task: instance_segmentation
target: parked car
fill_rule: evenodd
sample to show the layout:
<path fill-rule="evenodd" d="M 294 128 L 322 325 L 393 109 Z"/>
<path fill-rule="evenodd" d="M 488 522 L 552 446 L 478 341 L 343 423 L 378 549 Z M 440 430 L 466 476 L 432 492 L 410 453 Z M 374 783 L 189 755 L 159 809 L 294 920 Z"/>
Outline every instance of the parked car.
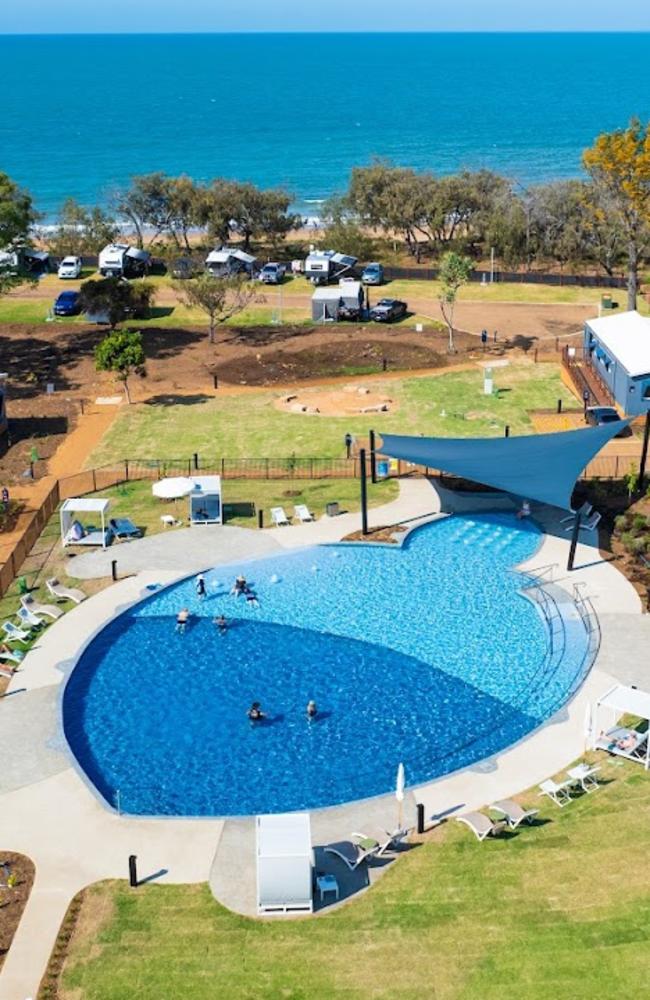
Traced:
<path fill-rule="evenodd" d="M 262 267 L 259 276 L 259 280 L 265 284 L 281 284 L 284 278 L 286 271 L 286 267 L 283 263 L 269 262 Z"/>
<path fill-rule="evenodd" d="M 383 284 L 384 280 L 384 268 L 379 262 L 372 262 L 367 264 L 362 273 L 361 278 L 362 282 L 367 285 L 378 286 Z"/>
<path fill-rule="evenodd" d="M 78 292 L 69 290 L 61 292 L 55 301 L 53 309 L 55 315 L 60 316 L 72 316 L 80 313 L 79 296 Z"/>
<path fill-rule="evenodd" d="M 80 257 L 76 256 L 66 256 L 61 261 L 58 268 L 58 277 L 61 279 L 76 279 L 80 277 L 82 270 L 82 261 Z"/>
<path fill-rule="evenodd" d="M 369 314 L 371 319 L 378 322 L 393 322 L 402 318 L 407 314 L 407 303 L 399 300 L 383 298 L 371 309 Z"/>
<path fill-rule="evenodd" d="M 586 423 L 592 426 L 600 426 L 619 421 L 622 419 L 618 412 L 614 407 L 606 406 L 595 406 L 586 408 L 585 415 Z M 627 437 L 632 435 L 631 429 L 628 424 L 616 434 L 616 437 Z"/>

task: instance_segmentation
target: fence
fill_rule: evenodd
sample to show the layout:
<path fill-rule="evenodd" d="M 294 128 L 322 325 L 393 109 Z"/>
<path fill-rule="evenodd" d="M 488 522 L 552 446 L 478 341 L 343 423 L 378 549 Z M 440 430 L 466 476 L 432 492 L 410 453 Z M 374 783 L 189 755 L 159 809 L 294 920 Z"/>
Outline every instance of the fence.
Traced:
<path fill-rule="evenodd" d="M 490 283 L 491 279 L 495 282 L 519 283 L 549 285 L 558 287 L 569 286 L 595 287 L 625 289 L 627 286 L 625 278 L 603 275 L 565 274 L 534 272 L 515 272 L 495 270 L 493 274 L 488 270 L 477 269 L 472 272 L 469 280 L 476 283 Z M 434 268 L 408 267 L 385 267 L 384 272 L 387 279 L 436 280 L 439 271 Z"/>
<path fill-rule="evenodd" d="M 40 506 L 24 515 L 26 519 L 22 533 L 4 554 L 4 560 L 0 568 L 0 596 L 4 595 L 15 578 L 29 553 L 38 539 L 49 519 L 56 509 L 60 501 L 59 483 L 55 481 L 42 501 Z"/>

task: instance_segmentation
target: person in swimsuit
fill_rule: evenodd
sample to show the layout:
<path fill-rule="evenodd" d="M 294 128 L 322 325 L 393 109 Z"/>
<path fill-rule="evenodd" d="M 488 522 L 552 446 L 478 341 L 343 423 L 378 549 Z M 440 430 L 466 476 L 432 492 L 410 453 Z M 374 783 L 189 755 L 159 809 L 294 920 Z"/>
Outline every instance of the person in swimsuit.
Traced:
<path fill-rule="evenodd" d="M 226 619 L 223 615 L 219 615 L 214 619 L 214 623 L 217 627 L 220 635 L 225 635 L 228 628 L 228 624 Z"/>
<path fill-rule="evenodd" d="M 314 700 L 310 700 L 307 705 L 306 710 L 307 720 L 311 721 L 315 719 L 318 713 L 317 705 Z"/>
<path fill-rule="evenodd" d="M 189 618 L 190 614 L 189 609 L 184 608 L 179 611 L 176 620 L 176 631 L 184 634 Z"/>
<path fill-rule="evenodd" d="M 254 701 L 251 706 L 247 712 L 247 716 L 251 722 L 257 722 L 262 720 L 267 717 L 261 708 L 261 703 Z"/>

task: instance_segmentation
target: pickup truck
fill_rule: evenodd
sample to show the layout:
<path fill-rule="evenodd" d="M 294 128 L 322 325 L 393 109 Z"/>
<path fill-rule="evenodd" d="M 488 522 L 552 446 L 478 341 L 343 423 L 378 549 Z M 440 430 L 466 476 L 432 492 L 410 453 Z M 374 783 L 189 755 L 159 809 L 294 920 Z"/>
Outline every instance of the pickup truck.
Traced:
<path fill-rule="evenodd" d="M 371 320 L 378 322 L 392 322 L 403 318 L 407 312 L 407 304 L 399 300 L 385 298 L 381 299 L 369 312 Z"/>
<path fill-rule="evenodd" d="M 259 280 L 265 284 L 281 284 L 284 278 L 286 271 L 286 265 L 275 262 L 269 262 L 263 266 L 259 274 Z"/>

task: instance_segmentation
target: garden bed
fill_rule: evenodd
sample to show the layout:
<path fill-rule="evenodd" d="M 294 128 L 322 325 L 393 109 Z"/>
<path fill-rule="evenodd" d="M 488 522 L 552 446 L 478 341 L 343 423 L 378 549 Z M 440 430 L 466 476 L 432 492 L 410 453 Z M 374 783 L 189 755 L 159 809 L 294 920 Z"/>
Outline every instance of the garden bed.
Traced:
<path fill-rule="evenodd" d="M 35 876 L 35 866 L 29 858 L 21 854 L 0 851 L 0 969 L 1 969 L 28 900 Z"/>

